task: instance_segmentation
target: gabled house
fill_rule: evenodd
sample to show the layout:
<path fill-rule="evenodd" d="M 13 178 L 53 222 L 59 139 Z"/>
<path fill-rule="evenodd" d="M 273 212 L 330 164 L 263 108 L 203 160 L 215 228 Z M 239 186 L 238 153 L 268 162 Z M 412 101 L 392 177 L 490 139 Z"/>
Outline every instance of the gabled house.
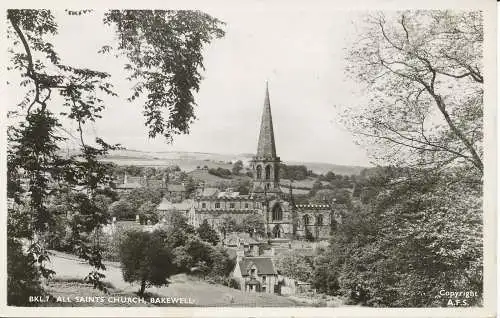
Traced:
<path fill-rule="evenodd" d="M 232 277 L 239 282 L 240 289 L 247 292 L 278 293 L 279 290 L 278 285 L 278 273 L 271 258 L 259 256 L 257 257 L 238 257 L 235 267 L 232 274 Z"/>

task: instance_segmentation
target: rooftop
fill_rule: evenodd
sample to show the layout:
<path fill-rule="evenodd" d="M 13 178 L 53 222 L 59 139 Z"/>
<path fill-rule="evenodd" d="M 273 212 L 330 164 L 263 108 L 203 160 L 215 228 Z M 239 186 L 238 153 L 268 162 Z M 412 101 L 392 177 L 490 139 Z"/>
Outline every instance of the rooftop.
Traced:
<path fill-rule="evenodd" d="M 243 276 L 248 276 L 248 269 L 254 264 L 257 268 L 257 273 L 260 275 L 277 275 L 277 272 L 274 266 L 273 260 L 269 257 L 263 257 L 260 256 L 256 257 L 245 257 L 238 263 Z"/>

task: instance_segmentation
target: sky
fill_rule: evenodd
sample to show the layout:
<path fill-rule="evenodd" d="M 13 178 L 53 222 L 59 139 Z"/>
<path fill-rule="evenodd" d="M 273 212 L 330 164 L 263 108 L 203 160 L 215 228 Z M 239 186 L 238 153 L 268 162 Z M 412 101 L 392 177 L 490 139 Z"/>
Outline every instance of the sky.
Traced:
<path fill-rule="evenodd" d="M 283 161 L 324 162 L 345 165 L 370 165 L 366 152 L 354 143 L 353 136 L 341 125 L 335 105 L 355 105 L 360 99 L 358 84 L 348 79 L 344 73 L 346 49 L 356 33 L 352 21 L 357 16 L 347 11 L 309 10 L 262 10 L 257 7 L 253 10 L 215 9 L 206 12 L 225 22 L 225 36 L 212 42 L 204 51 L 204 61 L 205 69 L 199 92 L 195 94 L 197 120 L 192 124 L 190 135 L 175 136 L 172 144 L 168 144 L 164 138 L 149 139 L 141 104 L 126 102 L 130 86 L 124 79 L 127 75 L 123 68 L 123 61 L 110 56 L 96 54 L 100 47 L 113 41 L 114 35 L 111 29 L 102 25 L 102 12 L 98 11 L 85 16 L 67 16 L 63 11 L 55 13 L 60 32 L 53 41 L 65 64 L 107 71 L 112 74 L 113 82 L 119 94 L 120 98 L 106 98 L 107 109 L 103 113 L 103 118 L 86 129 L 86 136 L 91 137 L 97 135 L 111 143 L 120 143 L 130 149 L 150 151 L 181 151 L 235 154 L 256 152 L 266 84 L 268 80 L 277 152 Z M 68 130 L 75 132 L 77 126 L 73 123 L 68 123 Z M 20 99 L 14 88 L 9 99 Z"/>

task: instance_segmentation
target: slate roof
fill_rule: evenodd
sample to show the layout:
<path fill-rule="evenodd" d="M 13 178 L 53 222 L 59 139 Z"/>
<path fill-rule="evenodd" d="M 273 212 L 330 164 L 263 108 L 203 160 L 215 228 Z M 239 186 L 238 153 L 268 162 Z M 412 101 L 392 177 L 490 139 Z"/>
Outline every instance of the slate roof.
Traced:
<path fill-rule="evenodd" d="M 277 275 L 277 272 L 272 261 L 271 257 L 245 257 L 238 263 L 243 276 L 248 276 L 247 268 L 253 264 L 255 264 L 257 268 L 257 275 Z"/>

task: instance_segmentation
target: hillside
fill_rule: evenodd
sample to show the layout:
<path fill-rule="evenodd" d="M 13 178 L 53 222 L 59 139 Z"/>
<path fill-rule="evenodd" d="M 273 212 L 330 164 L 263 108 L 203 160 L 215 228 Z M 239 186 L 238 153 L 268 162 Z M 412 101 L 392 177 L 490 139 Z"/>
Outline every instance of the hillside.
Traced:
<path fill-rule="evenodd" d="M 101 160 L 111 162 L 120 165 L 158 166 L 178 165 L 183 171 L 191 171 L 199 167 L 207 166 L 209 168 L 222 168 L 231 169 L 232 163 L 238 160 L 242 160 L 246 166 L 252 158 L 252 154 L 226 154 L 193 152 L 151 152 L 131 150 L 121 150 L 115 151 Z M 336 174 L 348 175 L 357 174 L 368 167 L 344 165 L 339 165 L 330 163 L 316 162 L 284 161 L 285 164 L 294 165 L 304 165 L 309 169 L 316 173 L 321 174 L 331 171 Z"/>

